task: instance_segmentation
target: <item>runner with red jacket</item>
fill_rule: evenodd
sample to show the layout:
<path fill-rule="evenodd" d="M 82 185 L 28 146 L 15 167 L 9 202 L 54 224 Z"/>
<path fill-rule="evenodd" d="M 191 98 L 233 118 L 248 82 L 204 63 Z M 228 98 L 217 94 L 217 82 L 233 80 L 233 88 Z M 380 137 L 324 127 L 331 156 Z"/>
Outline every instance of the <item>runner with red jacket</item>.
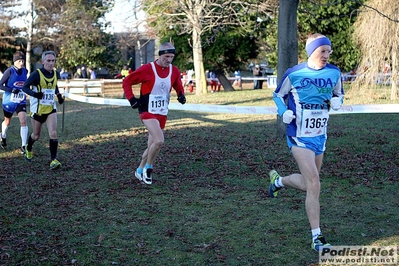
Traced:
<path fill-rule="evenodd" d="M 138 108 L 140 118 L 148 131 L 148 145 L 142 156 L 141 162 L 135 173 L 135 177 L 146 184 L 152 184 L 153 163 L 158 155 L 164 142 L 164 135 L 163 131 L 166 125 L 171 88 L 174 88 L 178 96 L 177 100 L 182 104 L 185 104 L 186 100 L 182 83 L 179 69 L 171 64 L 175 55 L 175 48 L 172 43 L 167 42 L 160 45 L 159 52 L 159 58 L 153 62 L 145 64 L 129 75 L 123 80 L 122 85 L 125 95 L 133 109 Z M 136 98 L 133 92 L 132 86 L 136 84 L 141 84 L 140 91 L 140 97 Z"/>

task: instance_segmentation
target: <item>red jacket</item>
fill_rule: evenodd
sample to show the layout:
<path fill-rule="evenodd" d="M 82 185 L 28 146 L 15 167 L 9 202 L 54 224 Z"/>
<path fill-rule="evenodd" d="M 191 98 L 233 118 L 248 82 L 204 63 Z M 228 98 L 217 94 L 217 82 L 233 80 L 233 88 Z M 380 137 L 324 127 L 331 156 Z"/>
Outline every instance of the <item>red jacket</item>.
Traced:
<path fill-rule="evenodd" d="M 132 89 L 132 85 L 141 84 L 140 91 L 140 98 L 144 96 L 144 98 L 148 100 L 148 97 L 153 88 L 155 80 L 155 76 L 150 63 L 146 63 L 123 79 L 122 85 L 125 95 L 128 100 L 135 96 Z M 182 84 L 180 72 L 177 67 L 172 65 L 171 83 L 177 94 L 184 93 L 184 88 Z M 159 77 L 164 78 L 168 76 L 169 72 L 169 67 L 165 68 L 158 65 L 155 60 L 154 64 Z"/>

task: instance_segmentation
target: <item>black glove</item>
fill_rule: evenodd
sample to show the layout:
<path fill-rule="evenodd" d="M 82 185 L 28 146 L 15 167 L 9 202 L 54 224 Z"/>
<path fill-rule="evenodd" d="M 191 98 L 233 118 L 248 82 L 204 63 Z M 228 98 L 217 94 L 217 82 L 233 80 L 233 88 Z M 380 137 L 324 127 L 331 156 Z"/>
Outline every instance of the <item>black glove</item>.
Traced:
<path fill-rule="evenodd" d="M 59 93 L 58 95 L 57 93 L 58 102 L 59 104 L 63 104 L 64 103 L 64 99 L 62 95 Z"/>
<path fill-rule="evenodd" d="M 180 92 L 180 93 L 177 99 L 179 103 L 184 104 L 186 103 L 186 98 L 184 94 Z"/>
<path fill-rule="evenodd" d="M 13 89 L 12 92 L 14 94 L 18 94 L 20 91 L 20 89 Z"/>
<path fill-rule="evenodd" d="M 43 93 L 41 92 L 35 92 L 33 96 L 34 97 L 38 99 L 42 99 L 43 97 Z"/>
<path fill-rule="evenodd" d="M 134 97 L 131 97 L 133 98 L 129 99 L 130 104 L 133 109 L 137 109 L 138 108 L 140 104 L 139 99 L 138 99 Z"/>

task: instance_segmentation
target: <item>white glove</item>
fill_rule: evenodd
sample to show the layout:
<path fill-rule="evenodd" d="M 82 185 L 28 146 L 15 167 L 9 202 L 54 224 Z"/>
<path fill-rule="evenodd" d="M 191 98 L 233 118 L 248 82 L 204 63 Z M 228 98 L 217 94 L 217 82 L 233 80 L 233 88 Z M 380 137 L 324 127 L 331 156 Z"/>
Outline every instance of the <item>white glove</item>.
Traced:
<path fill-rule="evenodd" d="M 292 121 L 296 116 L 294 115 L 292 110 L 288 110 L 284 112 L 282 118 L 283 118 L 283 122 L 286 124 L 288 124 L 292 122 Z"/>
<path fill-rule="evenodd" d="M 330 101 L 331 108 L 334 110 L 338 110 L 340 109 L 342 104 L 342 100 L 341 97 L 332 97 Z"/>

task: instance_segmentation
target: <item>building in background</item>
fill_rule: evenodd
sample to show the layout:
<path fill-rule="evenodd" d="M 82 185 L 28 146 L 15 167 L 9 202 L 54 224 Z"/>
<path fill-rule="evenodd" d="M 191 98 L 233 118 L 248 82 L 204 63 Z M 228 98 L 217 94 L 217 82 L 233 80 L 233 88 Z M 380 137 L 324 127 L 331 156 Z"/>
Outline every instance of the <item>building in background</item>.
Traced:
<path fill-rule="evenodd" d="M 120 53 L 120 61 L 122 61 L 122 65 L 128 65 L 128 68 L 135 70 L 143 64 L 145 64 L 155 60 L 156 54 L 156 40 L 150 38 L 144 34 L 119 33 L 115 33 L 115 37 L 117 38 L 118 46 Z"/>

